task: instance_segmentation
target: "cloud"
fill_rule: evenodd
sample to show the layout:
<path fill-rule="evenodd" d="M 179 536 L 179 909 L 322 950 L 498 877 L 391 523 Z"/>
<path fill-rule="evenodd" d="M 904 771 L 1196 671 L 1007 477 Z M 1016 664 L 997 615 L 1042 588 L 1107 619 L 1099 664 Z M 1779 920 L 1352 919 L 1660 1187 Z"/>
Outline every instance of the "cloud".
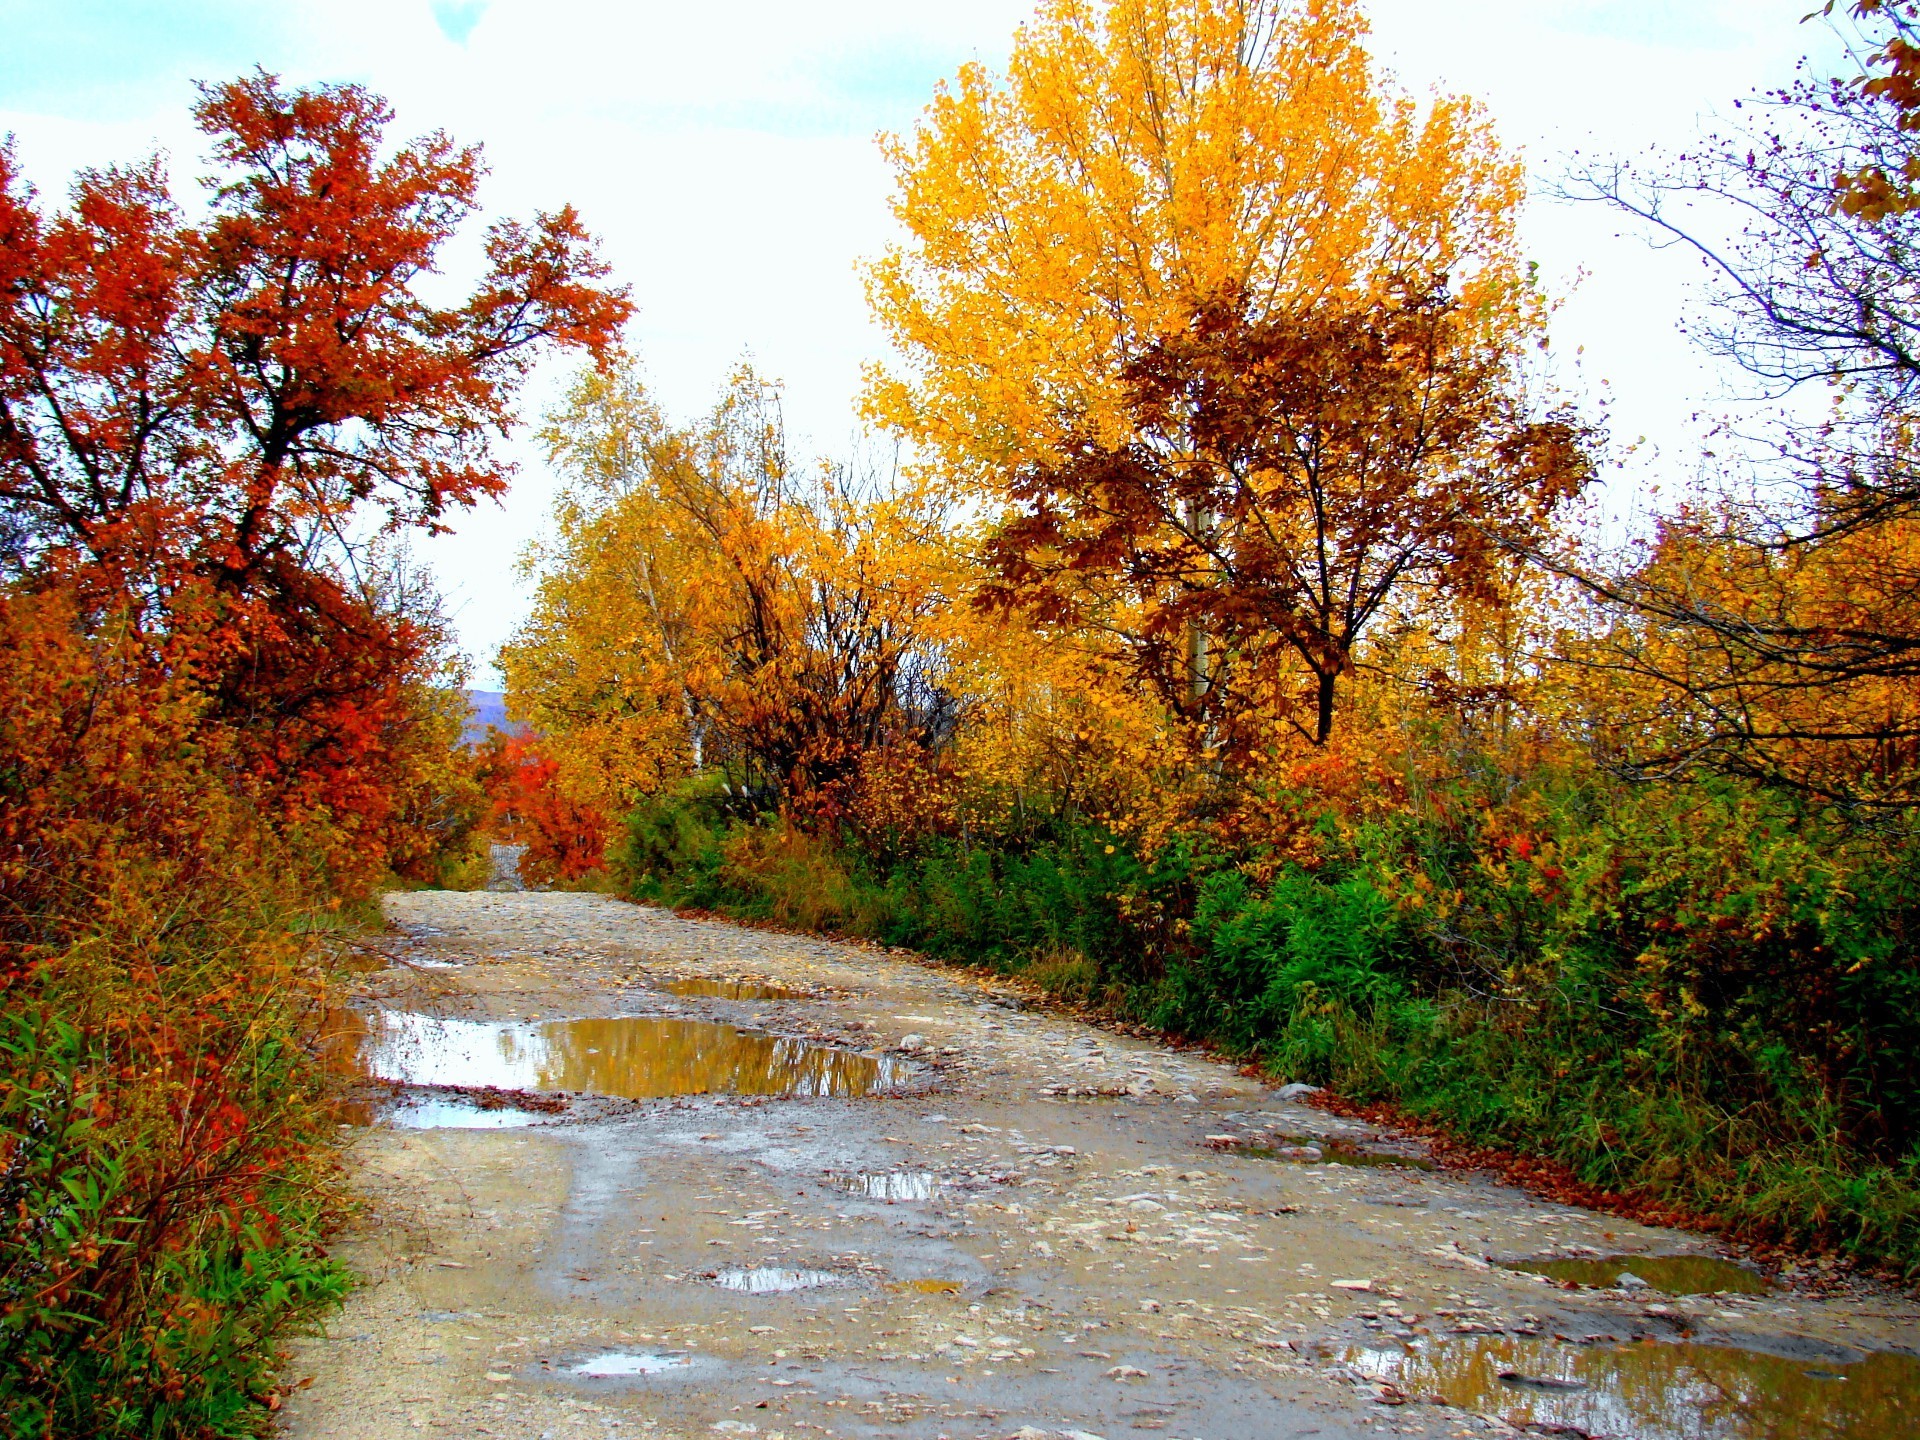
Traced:
<path fill-rule="evenodd" d="M 433 0 L 432 10 L 436 23 L 449 40 L 459 45 L 464 45 L 486 10 L 490 0 Z"/>

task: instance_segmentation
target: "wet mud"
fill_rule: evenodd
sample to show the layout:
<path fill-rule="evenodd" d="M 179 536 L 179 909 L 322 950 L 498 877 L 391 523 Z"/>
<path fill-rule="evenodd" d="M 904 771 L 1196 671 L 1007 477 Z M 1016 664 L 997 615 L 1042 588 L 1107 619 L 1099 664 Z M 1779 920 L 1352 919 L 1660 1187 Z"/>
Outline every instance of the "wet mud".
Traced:
<path fill-rule="evenodd" d="M 1920 1312 L 1909 1295 L 1850 1280 L 1760 1277 L 1696 1237 L 1541 1202 L 1483 1176 L 1423 1168 L 1417 1143 L 1306 1108 L 1224 1065 L 1021 1007 L 1004 994 L 898 954 L 687 919 L 594 896 L 503 891 L 389 896 L 391 964 L 358 974 L 331 1052 L 365 1077 L 347 1154 L 365 1209 L 341 1248 L 366 1279 L 337 1318 L 293 1349 L 281 1432 L 293 1440 L 443 1436 L 886 1437 L 925 1440 L 1073 1435 L 1224 1440 L 1547 1433 L 1712 1440 L 1912 1434 Z M 690 974 L 715 988 L 673 991 Z"/>

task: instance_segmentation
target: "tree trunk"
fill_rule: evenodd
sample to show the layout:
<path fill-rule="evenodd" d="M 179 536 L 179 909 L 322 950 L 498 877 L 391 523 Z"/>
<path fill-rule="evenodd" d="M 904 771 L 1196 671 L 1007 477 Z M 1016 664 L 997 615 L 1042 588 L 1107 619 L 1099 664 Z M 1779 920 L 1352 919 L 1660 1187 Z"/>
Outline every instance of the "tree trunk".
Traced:
<path fill-rule="evenodd" d="M 1336 674 L 1332 673 L 1318 673 L 1317 712 L 1314 740 L 1315 745 L 1324 744 L 1329 738 L 1333 720 Z"/>

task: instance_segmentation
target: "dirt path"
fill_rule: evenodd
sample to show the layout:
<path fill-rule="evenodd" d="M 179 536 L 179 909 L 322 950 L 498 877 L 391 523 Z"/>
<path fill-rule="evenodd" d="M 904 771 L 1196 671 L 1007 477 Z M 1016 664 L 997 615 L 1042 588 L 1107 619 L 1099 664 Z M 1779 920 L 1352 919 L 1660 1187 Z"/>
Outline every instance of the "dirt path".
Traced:
<path fill-rule="evenodd" d="M 756 932 L 585 895 L 481 892 L 392 895 L 397 965 L 364 977 L 363 1007 L 468 1021 L 664 1015 L 834 1042 L 902 1066 L 895 1093 L 843 1098 L 701 1095 L 633 1102 L 587 1101 L 511 1128 L 364 1128 L 350 1150 L 369 1211 L 346 1252 L 368 1280 L 326 1332 L 299 1345 L 289 1374 L 313 1380 L 285 1410 L 292 1440 L 362 1440 L 425 1433 L 510 1436 L 994 1437 L 1062 1433 L 1242 1440 L 1305 1436 L 1482 1434 L 1530 1419 L 1603 1435 L 1897 1434 L 1913 1389 L 1904 1351 L 1920 1342 L 1920 1312 L 1904 1297 L 1857 1287 L 1823 1300 L 1794 1285 L 1761 1295 L 1660 1296 L 1643 1289 L 1564 1289 L 1496 1262 L 1541 1254 L 1710 1254 L 1706 1241 L 1535 1201 L 1483 1178 L 1393 1166 L 1316 1162 L 1288 1136 L 1419 1152 L 1302 1106 L 1209 1061 L 1020 1007 L 963 977 L 865 948 Z M 1732 1355 L 1716 1393 L 1778 1393 L 1786 1420 L 1769 1428 L 1712 1428 L 1698 1373 Z M 683 977 L 772 981 L 808 998 L 751 1000 L 664 994 L 662 982 Z M 1868 1429 L 1833 1428 L 1828 1409 L 1885 1391 Z M 819 1287 L 763 1294 L 722 1285 L 786 1279 L 778 1271 L 815 1272 Z M 585 1045 L 581 1070 L 653 1059 Z M 1208 1147 L 1220 1135 L 1265 1142 L 1266 1158 Z M 1693 1343 L 1614 1348 L 1598 1341 L 1688 1336 Z"/>

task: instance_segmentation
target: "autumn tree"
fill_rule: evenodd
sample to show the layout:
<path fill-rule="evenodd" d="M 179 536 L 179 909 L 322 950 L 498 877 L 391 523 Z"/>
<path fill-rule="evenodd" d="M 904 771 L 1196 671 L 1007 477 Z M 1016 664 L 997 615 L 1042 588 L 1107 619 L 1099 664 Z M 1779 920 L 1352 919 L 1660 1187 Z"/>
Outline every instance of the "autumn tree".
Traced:
<path fill-rule="evenodd" d="M 888 144 L 898 183 L 894 209 L 910 237 L 871 269 L 871 301 L 905 359 L 898 373 L 873 375 L 867 403 L 953 485 L 997 510 L 988 597 L 1130 654 L 1175 711 L 1226 741 L 1258 710 L 1314 741 L 1331 733 L 1335 693 L 1371 620 L 1415 582 L 1484 594 L 1497 567 L 1488 534 L 1539 521 L 1585 477 L 1571 421 L 1528 412 L 1517 357 L 1542 336 L 1543 311 L 1515 248 L 1520 175 L 1471 101 L 1441 95 L 1422 107 L 1375 76 L 1358 7 L 1345 1 L 1053 0 L 1018 37 L 1004 80 L 971 65 L 940 92 L 913 135 Z"/>
<path fill-rule="evenodd" d="M 871 268 L 868 287 L 876 314 L 905 358 L 902 370 L 873 376 L 868 405 L 975 491 L 996 494 L 1020 462 L 1057 460 L 1066 441 L 1088 434 L 1106 443 L 1130 433 L 1124 369 L 1155 340 L 1181 333 L 1202 310 L 1239 295 L 1249 321 L 1448 279 L 1469 315 L 1518 329 L 1534 315 L 1512 239 L 1521 172 L 1497 147 L 1472 102 L 1439 96 L 1424 109 L 1375 80 L 1359 7 L 1344 0 L 1117 0 L 1107 5 L 1051 0 L 1019 35 L 1004 79 L 971 64 L 940 90 L 913 134 L 886 142 L 897 180 L 894 210 L 908 237 Z"/>
<path fill-rule="evenodd" d="M 436 305 L 421 290 L 448 241 L 477 208 L 481 154 L 438 133 L 390 147 L 387 104 L 356 85 L 290 89 L 265 72 L 203 90 L 195 113 L 215 160 L 205 221 L 190 223 L 173 200 L 159 160 L 80 174 L 66 210 L 43 213 L 8 148 L 0 153 L 0 563 L 18 583 L 76 586 L 86 615 L 126 614 L 144 635 L 167 636 L 216 702 L 209 719 L 251 736 L 247 767 L 260 791 L 298 816 L 349 815 L 382 804 L 372 772 L 406 720 L 406 684 L 427 679 L 436 627 L 418 586 L 395 587 L 357 534 L 436 525 L 447 511 L 504 491 L 511 473 L 491 445 L 513 422 L 515 397 L 536 357 L 556 347 L 604 354 L 628 312 L 570 208 L 488 229 L 483 273 L 464 299 Z"/>
<path fill-rule="evenodd" d="M 514 702 L 543 734 L 568 737 L 578 784 L 612 812 L 689 774 L 720 774 L 747 808 L 785 807 L 807 819 L 844 814 L 866 757 L 895 746 L 924 749 L 941 739 L 952 718 L 926 625 L 941 603 L 937 572 L 924 568 L 926 516 L 912 498 L 856 483 L 845 469 L 798 475 L 788 455 L 776 388 L 742 368 L 704 423 L 670 425 L 631 370 L 584 374 L 545 432 L 555 462 L 570 481 L 557 509 L 559 540 L 529 556 L 540 583 L 534 614 L 502 656 Z"/>
<path fill-rule="evenodd" d="M 1849 803 L 1910 804 L 1920 743 L 1920 273 L 1920 99 L 1915 6 L 1860 0 L 1835 19 L 1861 63 L 1807 78 L 1743 105 L 1743 119 L 1676 157 L 1593 165 L 1567 180 L 1565 193 L 1625 212 L 1651 236 L 1694 254 L 1707 274 L 1707 303 L 1689 325 L 1697 340 L 1750 382 L 1750 418 L 1724 424 L 1708 482 L 1662 520 L 1648 542 L 1619 556 L 1560 557 L 1559 568 L 1586 585 L 1605 611 L 1599 637 L 1574 646 L 1576 656 L 1608 678 L 1616 703 L 1640 697 L 1644 724 L 1620 717 L 1615 758 L 1632 768 L 1671 775 L 1702 767 L 1733 772 Z"/>
<path fill-rule="evenodd" d="M 988 604 L 1029 609 L 1043 621 L 1111 635 L 1173 711 L 1214 730 L 1229 752 L 1249 745 L 1248 715 L 1271 714 L 1317 745 L 1332 735 L 1336 692 L 1370 626 L 1392 602 L 1432 603 L 1445 596 L 1495 603 L 1501 598 L 1501 538 L 1533 533 L 1589 476 L 1581 428 L 1568 417 L 1528 418 L 1502 347 L 1479 336 L 1448 293 L 1393 295 L 1365 311 L 1277 316 L 1251 324 L 1233 302 L 1202 311 L 1186 331 L 1153 343 L 1124 370 L 1131 435 L 1119 446 L 1088 442 L 1060 463 L 1024 466 L 1011 487 L 1017 509 L 988 542 L 998 578 L 982 595 Z"/>

